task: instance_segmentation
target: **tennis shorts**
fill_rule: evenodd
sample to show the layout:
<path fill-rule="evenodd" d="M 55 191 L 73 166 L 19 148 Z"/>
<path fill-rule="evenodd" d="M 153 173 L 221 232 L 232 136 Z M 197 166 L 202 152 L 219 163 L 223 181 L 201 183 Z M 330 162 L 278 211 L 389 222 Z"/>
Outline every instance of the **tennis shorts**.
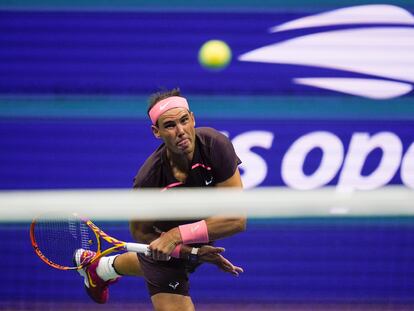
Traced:
<path fill-rule="evenodd" d="M 195 267 L 193 266 L 189 266 L 187 262 L 183 260 L 172 258 L 168 261 L 155 261 L 141 254 L 137 254 L 144 276 L 150 296 L 160 293 L 169 293 L 189 296 L 189 274 L 194 271 Z"/>

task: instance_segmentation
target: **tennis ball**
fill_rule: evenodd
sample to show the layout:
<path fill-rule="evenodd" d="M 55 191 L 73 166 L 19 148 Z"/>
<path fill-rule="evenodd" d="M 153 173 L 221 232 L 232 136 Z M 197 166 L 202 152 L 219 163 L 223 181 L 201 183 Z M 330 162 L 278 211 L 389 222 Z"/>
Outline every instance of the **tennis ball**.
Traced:
<path fill-rule="evenodd" d="M 224 69 L 230 62 L 232 57 L 232 53 L 230 48 L 224 41 L 218 40 L 211 40 L 204 43 L 201 47 L 198 54 L 198 59 L 201 65 L 206 68 L 216 70 Z"/>

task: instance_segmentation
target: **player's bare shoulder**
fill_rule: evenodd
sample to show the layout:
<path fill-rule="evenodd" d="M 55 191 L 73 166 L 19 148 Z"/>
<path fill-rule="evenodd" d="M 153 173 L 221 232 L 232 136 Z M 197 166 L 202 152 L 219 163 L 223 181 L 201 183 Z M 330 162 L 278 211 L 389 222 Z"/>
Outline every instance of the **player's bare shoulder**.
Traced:
<path fill-rule="evenodd" d="M 159 169 L 162 163 L 162 154 L 163 148 L 159 148 L 151 154 L 146 160 L 139 170 L 134 179 L 133 188 L 147 187 L 154 187 L 154 181 L 159 174 Z"/>
<path fill-rule="evenodd" d="M 230 141 L 228 137 L 221 132 L 213 128 L 209 127 L 199 127 L 197 128 L 196 129 L 196 133 L 201 142 L 205 145 L 210 146 L 214 146 L 214 144 L 219 143 L 230 143 Z"/>

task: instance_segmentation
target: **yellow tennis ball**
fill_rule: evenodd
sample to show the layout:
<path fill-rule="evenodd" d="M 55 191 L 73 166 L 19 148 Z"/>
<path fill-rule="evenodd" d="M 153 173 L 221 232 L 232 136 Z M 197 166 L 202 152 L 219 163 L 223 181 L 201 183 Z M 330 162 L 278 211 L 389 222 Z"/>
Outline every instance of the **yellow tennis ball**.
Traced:
<path fill-rule="evenodd" d="M 204 43 L 201 47 L 199 51 L 198 58 L 201 65 L 206 68 L 211 69 L 222 69 L 226 67 L 230 62 L 232 57 L 232 53 L 230 48 L 224 41 L 218 40 L 211 40 Z"/>

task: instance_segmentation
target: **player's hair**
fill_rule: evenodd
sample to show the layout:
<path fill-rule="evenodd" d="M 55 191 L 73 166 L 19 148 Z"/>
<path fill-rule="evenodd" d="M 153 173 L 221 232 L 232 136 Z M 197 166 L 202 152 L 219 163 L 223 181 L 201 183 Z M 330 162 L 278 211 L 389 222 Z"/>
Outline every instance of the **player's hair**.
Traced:
<path fill-rule="evenodd" d="M 149 116 L 149 112 L 154 105 L 158 102 L 166 98 L 173 96 L 181 96 L 181 92 L 179 88 L 175 88 L 171 90 L 162 90 L 157 92 L 153 94 L 149 97 L 149 101 L 147 109 L 147 113 Z"/>

